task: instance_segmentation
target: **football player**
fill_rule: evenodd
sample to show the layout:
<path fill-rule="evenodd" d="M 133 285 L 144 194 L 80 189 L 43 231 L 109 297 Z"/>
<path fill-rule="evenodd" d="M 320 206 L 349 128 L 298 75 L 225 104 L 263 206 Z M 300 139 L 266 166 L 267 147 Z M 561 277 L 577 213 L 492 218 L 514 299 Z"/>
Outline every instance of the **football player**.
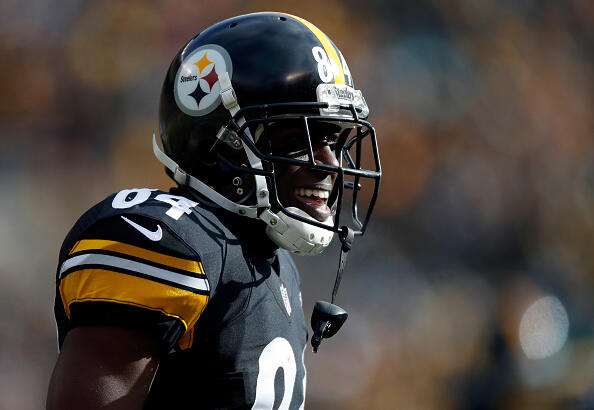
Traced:
<path fill-rule="evenodd" d="M 219 22 L 193 37 L 173 59 L 163 84 L 159 110 L 160 144 L 152 137 L 155 154 L 177 186 L 168 192 L 151 189 L 125 189 L 106 198 L 83 215 L 68 234 L 62 246 L 57 269 L 55 311 L 61 350 L 50 383 L 47 404 L 48 409 L 282 408 L 295 410 L 304 406 L 306 373 L 303 361 L 308 335 L 301 302 L 300 277 L 289 253 L 317 255 L 327 247 L 336 232 L 343 243 L 339 273 L 354 236 L 363 234 L 377 195 L 381 173 L 374 129 L 366 120 L 369 111 L 361 92 L 354 88 L 352 77 L 342 54 L 325 34 L 306 20 L 283 13 L 254 13 Z M 314 344 L 336 332 L 331 311 L 325 311 Z M 368 210 L 360 216 L 357 204 L 364 181 L 371 183 Z M 351 221 L 340 225 L 341 213 Z M 371 169 L 361 168 L 364 160 L 372 164 Z M 341 206 L 350 197 L 350 209 Z"/>

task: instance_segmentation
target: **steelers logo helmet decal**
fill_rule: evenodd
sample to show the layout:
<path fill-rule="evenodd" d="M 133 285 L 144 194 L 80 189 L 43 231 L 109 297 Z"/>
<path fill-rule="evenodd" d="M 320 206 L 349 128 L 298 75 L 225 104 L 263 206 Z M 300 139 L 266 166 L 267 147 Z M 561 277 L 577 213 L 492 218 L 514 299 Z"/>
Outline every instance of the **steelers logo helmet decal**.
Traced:
<path fill-rule="evenodd" d="M 211 113 L 221 103 L 219 76 L 225 72 L 229 72 L 229 77 L 232 78 L 232 65 L 230 57 L 226 50 L 218 45 L 210 44 L 199 47 L 185 58 L 179 68 L 175 79 L 174 94 L 176 102 L 180 110 L 191 116 L 202 116 Z"/>

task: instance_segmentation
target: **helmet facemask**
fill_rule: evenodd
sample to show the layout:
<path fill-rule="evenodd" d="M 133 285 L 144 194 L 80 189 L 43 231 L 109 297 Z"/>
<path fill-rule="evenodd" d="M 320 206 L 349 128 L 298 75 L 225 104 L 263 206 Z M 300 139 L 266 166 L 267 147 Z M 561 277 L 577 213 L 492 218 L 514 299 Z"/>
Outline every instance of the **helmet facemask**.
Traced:
<path fill-rule="evenodd" d="M 243 147 L 259 159 L 262 169 L 249 169 L 250 173 L 265 177 L 269 194 L 269 208 L 263 218 L 268 225 L 268 231 L 274 231 L 271 221 L 287 222 L 288 218 L 308 226 L 303 227 L 313 242 L 317 253 L 327 246 L 332 233 L 340 231 L 342 217 L 350 218 L 350 222 L 346 224 L 357 236 L 364 232 L 375 202 L 379 185 L 380 168 L 374 129 L 369 123 L 358 118 L 357 110 L 352 106 L 342 106 L 341 111 L 351 114 L 338 116 L 320 115 L 320 111 L 328 108 L 327 103 L 311 103 L 277 104 L 247 107 L 237 112 L 220 135 L 227 135 L 217 143 L 237 147 L 239 139 Z M 280 173 L 288 167 L 297 167 L 310 173 L 319 175 L 320 180 L 332 177 L 333 185 L 324 201 L 330 210 L 330 217 L 324 220 L 307 213 L 299 206 L 286 200 L 288 190 L 298 188 L 281 186 Z M 337 164 L 323 163 L 315 158 L 314 153 L 318 144 L 325 144 L 335 153 Z M 360 187 L 363 180 L 367 181 L 368 191 L 364 213 L 358 205 Z M 238 172 L 246 172 L 245 164 L 233 164 L 221 155 L 219 159 Z M 374 170 L 363 170 L 362 155 L 367 150 Z M 344 210 L 345 189 L 349 189 L 350 215 Z M 311 252 L 289 246 L 288 249 L 300 254 L 312 254 Z M 271 234 L 271 238 L 281 246 L 287 248 L 285 244 L 279 243 L 278 235 Z M 320 238 L 321 242 L 314 239 Z"/>
<path fill-rule="evenodd" d="M 333 233 L 339 232 L 343 225 L 353 230 L 355 235 L 363 235 L 378 195 L 381 172 L 375 131 L 367 121 L 360 119 L 354 106 L 341 106 L 341 111 L 351 115 L 330 116 L 318 114 L 329 107 L 327 103 L 288 103 L 246 107 L 237 111 L 208 147 L 208 158 L 217 166 L 218 178 L 226 189 L 214 185 L 213 180 L 203 181 L 203 190 L 187 183 L 197 178 L 188 175 L 176 165 L 170 170 L 179 184 L 191 186 L 209 201 L 241 215 L 263 220 L 268 226 L 267 230 L 272 240 L 282 247 L 300 254 L 310 255 L 320 253 L 329 243 Z M 283 202 L 278 180 L 279 170 L 290 166 L 303 168 L 315 173 L 333 176 L 334 184 L 325 201 L 331 212 L 331 217 L 321 222 L 298 207 Z M 316 162 L 314 155 L 315 148 L 323 140 L 332 148 L 339 165 L 332 165 Z M 298 243 L 284 243 L 282 238 L 288 228 L 303 231 L 289 241 Z M 366 206 L 360 207 L 360 191 L 365 184 L 368 192 L 365 197 Z M 372 169 L 364 169 L 364 153 L 366 153 Z M 216 191 L 217 195 L 211 195 L 209 191 Z M 349 220 L 343 224 L 343 219 Z"/>

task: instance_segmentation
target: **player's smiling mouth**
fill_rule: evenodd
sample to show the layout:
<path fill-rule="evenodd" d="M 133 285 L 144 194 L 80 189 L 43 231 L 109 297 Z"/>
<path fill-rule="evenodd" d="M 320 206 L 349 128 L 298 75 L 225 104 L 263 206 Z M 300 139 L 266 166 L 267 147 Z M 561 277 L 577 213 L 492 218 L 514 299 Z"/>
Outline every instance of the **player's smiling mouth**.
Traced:
<path fill-rule="evenodd" d="M 295 200 L 299 208 L 303 210 L 309 215 L 319 221 L 322 222 L 326 221 L 331 215 L 331 211 L 327 204 L 330 193 L 329 187 L 308 186 L 295 187 L 293 191 Z"/>

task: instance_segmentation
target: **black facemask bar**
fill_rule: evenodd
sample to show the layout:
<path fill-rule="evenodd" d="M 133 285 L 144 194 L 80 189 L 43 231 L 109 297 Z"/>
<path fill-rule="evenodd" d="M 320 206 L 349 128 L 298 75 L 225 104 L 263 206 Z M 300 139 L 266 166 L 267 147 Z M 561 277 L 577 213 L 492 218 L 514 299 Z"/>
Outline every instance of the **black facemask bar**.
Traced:
<path fill-rule="evenodd" d="M 377 199 L 381 177 L 381 168 L 375 131 L 369 122 L 360 119 L 354 106 L 340 106 L 340 116 L 317 114 L 321 108 L 328 108 L 328 103 L 280 103 L 267 105 L 250 106 L 240 109 L 227 124 L 226 129 L 232 132 L 262 161 L 268 164 L 268 169 L 261 170 L 243 167 L 228 160 L 222 155 L 216 155 L 216 146 L 222 142 L 218 139 L 211 151 L 228 167 L 238 172 L 265 176 L 269 181 L 271 203 L 274 207 L 297 220 L 336 232 L 341 232 L 340 218 L 344 196 L 344 188 L 352 190 L 351 218 L 355 225 L 354 235 L 362 235 L 365 231 Z M 336 174 L 336 180 L 328 201 L 334 212 L 334 225 L 329 226 L 315 220 L 295 214 L 282 205 L 278 196 L 276 176 L 274 170 L 275 164 L 292 165 L 309 168 L 317 171 Z M 265 152 L 245 133 L 248 128 L 252 134 L 260 126 L 267 126 L 273 123 L 277 126 L 282 126 L 283 122 L 294 125 L 299 120 L 303 125 L 303 156 L 307 155 L 307 160 L 302 160 L 291 157 L 292 153 L 281 155 Z M 336 142 L 335 153 L 341 165 L 337 166 L 315 163 L 314 148 L 310 131 L 311 125 L 319 122 L 339 125 L 344 129 L 352 128 L 355 134 L 349 137 L 348 132 L 341 133 Z M 359 189 L 362 179 L 373 181 L 373 190 L 365 216 L 360 217 L 357 202 L 359 198 Z M 362 145 L 366 138 L 371 145 L 374 170 L 362 169 Z M 346 176 L 353 177 L 353 182 L 346 180 Z M 354 157 L 350 152 L 354 148 Z M 346 117 L 345 112 L 351 115 Z"/>

